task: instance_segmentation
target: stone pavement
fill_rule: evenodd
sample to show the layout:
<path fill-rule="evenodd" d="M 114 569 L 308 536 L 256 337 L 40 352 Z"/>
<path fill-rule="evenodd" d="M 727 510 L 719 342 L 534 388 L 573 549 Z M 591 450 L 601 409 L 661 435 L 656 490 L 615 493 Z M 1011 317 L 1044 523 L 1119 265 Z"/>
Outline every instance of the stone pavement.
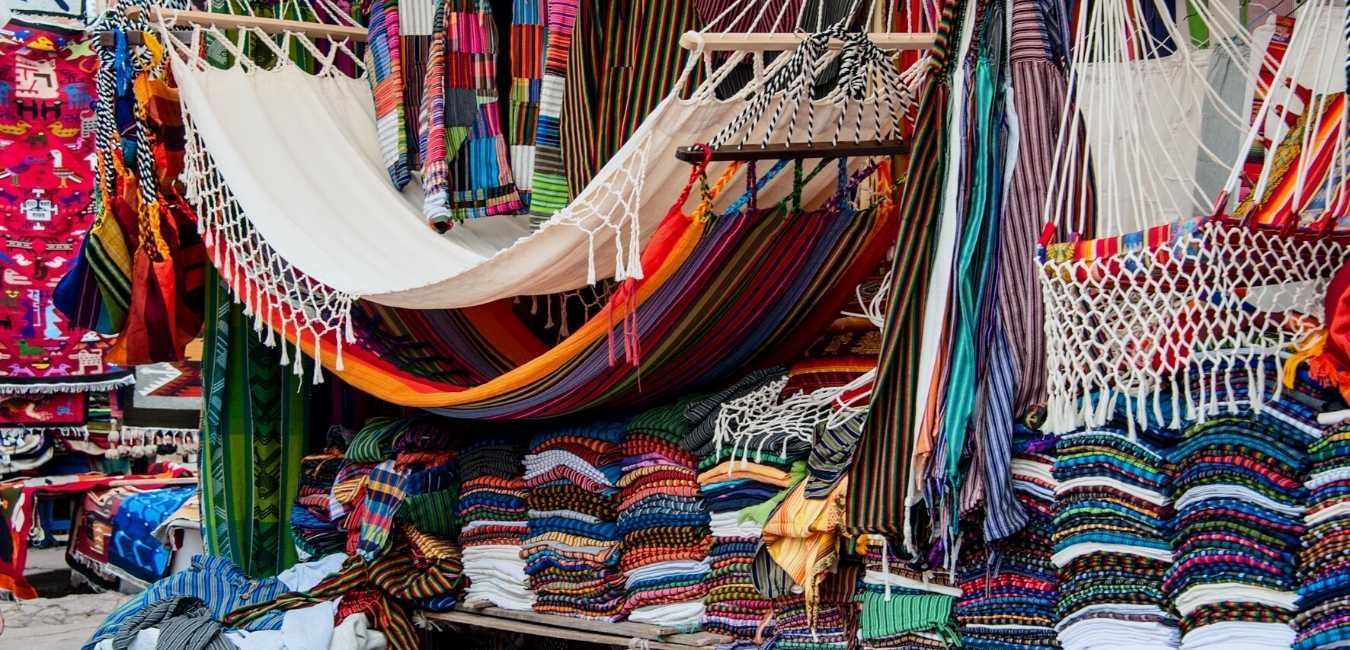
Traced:
<path fill-rule="evenodd" d="M 14 602 L 0 602 L 0 615 L 3 619 L 3 627 L 0 631 L 0 647 L 9 650 L 61 650 L 78 649 L 109 613 L 119 604 L 129 597 L 125 594 L 110 592 L 97 594 L 74 594 L 58 598 L 43 598 Z"/>
<path fill-rule="evenodd" d="M 111 610 L 130 596 L 114 592 L 95 594 L 71 594 L 70 573 L 64 558 L 64 546 L 51 549 L 29 549 L 26 575 L 44 597 L 26 601 L 10 602 L 0 601 L 0 650 L 78 650 Z"/>

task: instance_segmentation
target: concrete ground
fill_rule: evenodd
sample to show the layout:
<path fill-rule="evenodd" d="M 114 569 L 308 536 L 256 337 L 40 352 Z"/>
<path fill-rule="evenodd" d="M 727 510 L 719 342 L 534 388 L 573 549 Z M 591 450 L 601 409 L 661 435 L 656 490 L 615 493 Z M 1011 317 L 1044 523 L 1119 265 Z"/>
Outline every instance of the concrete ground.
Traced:
<path fill-rule="evenodd" d="M 88 593 L 88 587 L 71 587 L 70 573 L 64 559 L 64 546 L 51 549 L 29 549 L 26 575 L 42 597 L 32 600 L 0 603 L 0 650 L 65 650 L 78 649 L 109 613 L 129 596 L 117 592 Z"/>

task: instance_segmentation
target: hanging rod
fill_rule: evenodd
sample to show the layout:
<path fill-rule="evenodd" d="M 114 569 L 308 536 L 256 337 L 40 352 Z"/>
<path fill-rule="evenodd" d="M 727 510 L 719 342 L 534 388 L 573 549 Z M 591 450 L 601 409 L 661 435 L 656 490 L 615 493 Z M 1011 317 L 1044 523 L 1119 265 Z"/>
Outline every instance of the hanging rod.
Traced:
<path fill-rule="evenodd" d="M 685 49 L 695 49 L 701 40 L 704 51 L 784 51 L 793 49 L 801 43 L 808 35 L 794 33 L 727 33 L 719 34 L 690 31 L 681 35 L 680 44 Z M 922 50 L 931 48 L 936 43 L 936 33 L 929 32 L 915 33 L 880 32 L 868 34 L 868 38 L 881 50 Z M 843 45 L 839 39 L 831 39 L 830 48 L 837 49 Z"/>
<path fill-rule="evenodd" d="M 708 159 L 712 161 L 729 161 L 792 160 L 849 157 L 864 157 L 904 155 L 910 152 L 909 142 L 901 140 L 871 140 L 869 141 L 832 143 L 828 142 L 785 143 L 762 146 L 726 146 L 712 150 Z M 706 157 L 701 147 L 678 147 L 675 156 L 682 161 L 692 163 L 702 162 Z"/>
<path fill-rule="evenodd" d="M 367 28 L 362 27 L 337 25 L 253 16 L 245 16 L 190 10 L 172 10 L 155 7 L 153 11 L 155 19 L 168 25 L 199 25 L 230 29 L 253 28 L 272 34 L 290 32 L 339 40 L 345 39 L 357 42 L 366 42 L 368 38 Z M 134 7 L 127 10 L 128 17 L 135 17 L 141 13 L 141 9 Z M 128 39 L 134 45 L 139 34 L 129 32 Z M 105 33 L 101 36 L 107 44 L 112 38 L 112 33 Z"/>

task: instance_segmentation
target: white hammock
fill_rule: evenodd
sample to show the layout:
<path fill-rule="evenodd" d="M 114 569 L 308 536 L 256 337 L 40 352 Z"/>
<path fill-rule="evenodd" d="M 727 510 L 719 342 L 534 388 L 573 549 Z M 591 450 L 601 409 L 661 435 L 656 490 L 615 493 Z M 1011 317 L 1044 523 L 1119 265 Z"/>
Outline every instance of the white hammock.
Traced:
<path fill-rule="evenodd" d="M 186 44 L 167 36 L 170 25 L 160 24 L 180 92 L 187 134 L 186 183 L 203 235 L 227 283 L 258 321 L 271 320 L 278 305 L 288 305 L 282 326 L 298 340 L 335 332 L 350 342 L 350 309 L 357 298 L 394 307 L 426 309 L 461 308 L 514 296 L 557 293 L 590 284 L 601 278 L 642 278 L 639 252 L 683 187 L 690 169 L 672 156 L 675 146 L 741 135 L 749 141 L 789 142 L 798 125 L 832 126 L 857 140 L 890 138 L 911 96 L 895 70 L 876 70 L 879 60 L 862 63 L 873 80 L 862 99 L 837 91 L 820 100 L 802 99 L 810 83 L 782 84 L 772 93 L 762 93 L 767 80 L 784 73 L 794 57 L 780 56 L 771 62 L 742 51 L 715 65 L 700 47 L 693 52 L 678 84 L 572 203 L 531 233 L 527 217 L 492 217 L 459 224 L 442 237 L 422 219 L 420 190 L 395 191 L 385 178 L 374 127 L 373 97 L 365 79 L 345 76 L 332 64 L 338 43 L 325 55 L 305 36 L 287 33 L 278 44 L 265 35 L 254 40 L 274 47 L 279 63 L 272 69 L 257 68 L 220 29 L 194 24 Z M 717 99 L 715 89 L 739 63 L 754 62 L 754 80 L 732 99 Z M 199 53 L 206 35 L 234 54 L 231 68 L 213 68 Z M 320 62 L 317 75 L 298 68 L 285 53 L 291 41 L 305 46 Z M 753 93 L 772 95 L 764 110 L 774 119 L 735 120 Z M 700 63 L 706 68 L 705 81 L 686 98 L 677 92 Z M 801 76 L 812 80 L 838 52 L 809 58 Z M 763 190 L 768 201 L 786 195 L 790 174 L 783 174 Z M 744 127 L 738 134 L 725 131 L 730 122 Z"/>

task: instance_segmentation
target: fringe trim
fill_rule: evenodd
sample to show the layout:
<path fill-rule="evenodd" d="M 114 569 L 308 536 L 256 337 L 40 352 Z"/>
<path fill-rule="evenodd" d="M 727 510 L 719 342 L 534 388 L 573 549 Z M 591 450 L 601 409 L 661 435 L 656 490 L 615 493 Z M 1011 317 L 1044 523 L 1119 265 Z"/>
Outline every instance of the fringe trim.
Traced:
<path fill-rule="evenodd" d="M 148 435 L 152 436 L 158 434 L 178 435 L 189 434 L 197 435 L 201 432 L 199 428 L 150 427 L 131 426 L 123 424 L 120 429 L 124 440 L 127 434 L 138 435 Z"/>
<path fill-rule="evenodd" d="M 89 431 L 86 425 L 66 425 L 46 426 L 17 425 L 0 427 L 0 430 L 8 432 L 39 433 L 55 435 L 68 439 L 83 440 L 88 440 Z"/>
<path fill-rule="evenodd" d="M 105 379 L 89 381 L 76 381 L 52 383 L 17 383 L 11 384 L 0 382 L 0 395 L 19 395 L 42 394 L 68 394 L 103 391 L 132 385 L 136 382 L 134 375 L 129 374 L 113 379 Z"/>

